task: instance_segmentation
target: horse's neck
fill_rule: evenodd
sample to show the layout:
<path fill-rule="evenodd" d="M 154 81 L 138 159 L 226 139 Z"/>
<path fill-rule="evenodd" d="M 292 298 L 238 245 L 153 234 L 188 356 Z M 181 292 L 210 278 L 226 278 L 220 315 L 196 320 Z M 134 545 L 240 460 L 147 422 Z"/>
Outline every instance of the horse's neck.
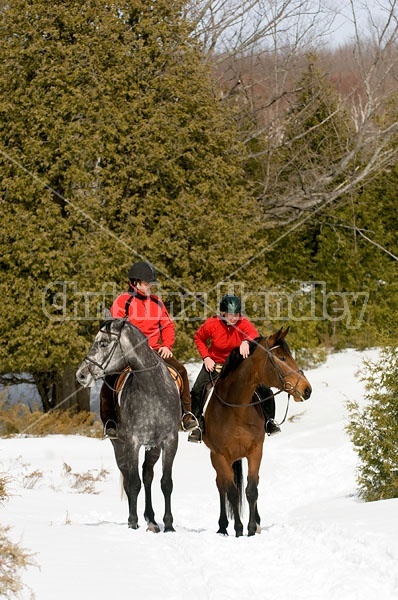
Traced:
<path fill-rule="evenodd" d="M 265 385 L 269 387 L 277 387 L 278 383 L 278 378 L 274 363 L 271 359 L 272 355 L 267 344 L 260 342 L 250 358 L 252 362 L 251 368 L 257 380 L 257 385 Z"/>
<path fill-rule="evenodd" d="M 239 371 L 239 376 L 235 382 L 236 386 L 240 387 L 240 390 L 245 389 L 252 389 L 253 391 L 260 385 L 265 385 L 272 388 L 276 383 L 272 374 L 267 371 L 267 366 L 269 366 L 268 357 L 260 354 L 262 348 L 257 348 L 257 351 L 242 362 L 238 369 Z"/>
<path fill-rule="evenodd" d="M 157 366 L 160 359 L 158 355 L 151 349 L 145 339 L 137 341 L 129 337 L 124 346 L 123 351 L 126 358 L 126 366 L 130 366 L 134 370 L 142 370 Z"/>
<path fill-rule="evenodd" d="M 220 380 L 227 389 L 228 387 L 228 392 L 238 398 L 240 404 L 249 403 L 257 387 L 261 383 L 259 380 L 255 369 L 253 369 L 251 358 L 250 356 L 249 358 L 244 360 L 235 372 L 231 373 L 230 376 Z"/>

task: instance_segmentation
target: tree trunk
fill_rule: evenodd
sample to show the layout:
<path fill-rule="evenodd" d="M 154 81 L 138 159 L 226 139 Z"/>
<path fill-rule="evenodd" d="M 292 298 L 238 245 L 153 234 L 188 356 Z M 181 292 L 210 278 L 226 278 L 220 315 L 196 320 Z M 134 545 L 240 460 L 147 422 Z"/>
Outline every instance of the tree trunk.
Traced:
<path fill-rule="evenodd" d="M 80 388 L 75 376 L 76 368 L 71 366 L 67 366 L 61 375 L 50 372 L 37 372 L 32 374 L 42 401 L 44 412 L 48 412 L 56 407 L 63 410 L 76 406 L 81 410 L 90 411 L 90 388 Z"/>
<path fill-rule="evenodd" d="M 90 411 L 90 388 L 81 388 L 76 379 L 76 367 L 68 366 L 64 371 L 60 380 L 56 382 L 55 386 L 56 388 L 55 398 L 57 406 L 64 409 L 77 405 L 79 410 Z"/>

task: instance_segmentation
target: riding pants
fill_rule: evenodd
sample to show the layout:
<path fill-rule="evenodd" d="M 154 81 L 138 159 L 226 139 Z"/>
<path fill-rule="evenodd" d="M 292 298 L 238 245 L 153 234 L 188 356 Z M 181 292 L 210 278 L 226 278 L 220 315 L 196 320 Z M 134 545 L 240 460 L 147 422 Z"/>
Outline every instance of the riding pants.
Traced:
<path fill-rule="evenodd" d="M 203 365 L 191 390 L 192 408 L 193 413 L 198 419 L 201 415 L 204 407 L 205 395 L 206 385 L 218 376 L 215 371 L 210 374 Z M 259 399 L 264 400 L 261 405 L 265 420 L 275 417 L 275 402 L 274 395 L 271 389 L 264 385 L 259 385 L 256 390 L 256 394 L 253 397 L 253 402 L 258 403 Z"/>

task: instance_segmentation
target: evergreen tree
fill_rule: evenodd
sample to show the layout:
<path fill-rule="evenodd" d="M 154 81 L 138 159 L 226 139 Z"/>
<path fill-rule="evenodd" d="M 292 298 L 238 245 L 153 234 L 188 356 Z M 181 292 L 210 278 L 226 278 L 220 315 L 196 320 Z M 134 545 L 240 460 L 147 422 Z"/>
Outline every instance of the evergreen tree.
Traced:
<path fill-rule="evenodd" d="M 361 408 L 357 402 L 350 402 L 348 406 L 350 419 L 347 429 L 360 460 L 358 471 L 358 481 L 360 494 L 365 500 L 370 501 L 398 497 L 398 453 L 396 441 L 398 434 L 398 350 L 396 346 L 392 346 L 383 350 L 379 360 L 373 363 L 369 361 L 365 363 L 362 377 L 366 384 L 365 406 Z"/>
<path fill-rule="evenodd" d="M 208 69 L 197 46 L 190 38 L 190 26 L 182 17 L 184 1 L 138 0 L 109 3 L 99 0 L 48 3 L 43 0 L 17 1 L 4 5 L 0 14 L 2 76 L 0 80 L 1 197 L 2 219 L 7 225 L 2 231 L 0 241 L 2 347 L 0 351 L 0 373 L 32 373 L 46 409 L 64 400 L 61 391 L 71 379 L 101 318 L 102 304 L 110 305 L 114 295 L 126 287 L 128 268 L 136 259 L 149 259 L 156 265 L 165 288 L 172 292 L 212 288 L 252 254 L 250 247 L 251 231 L 256 227 L 255 210 L 245 190 L 241 164 L 242 148 L 237 140 L 232 115 L 217 101 Z M 181 347 L 192 348 L 190 326 L 179 337 Z"/>
<path fill-rule="evenodd" d="M 315 293 L 297 293 L 297 306 L 300 302 L 304 319 L 295 322 L 294 329 L 300 342 L 337 348 L 353 345 L 364 347 L 377 343 L 377 330 L 381 328 L 384 318 L 396 309 L 397 296 L 396 267 L 397 246 L 394 202 L 396 186 L 396 169 L 382 174 L 364 188 L 343 197 L 337 202 L 328 202 L 323 209 L 309 215 L 297 228 L 289 226 L 270 232 L 271 241 L 281 239 L 268 254 L 269 276 L 274 286 L 280 285 L 292 295 L 302 281 L 315 282 Z M 294 198 L 295 191 L 311 194 L 317 185 L 316 177 L 323 178 L 327 189 L 327 175 L 340 160 L 350 142 L 351 121 L 348 115 L 336 110 L 339 100 L 333 86 L 322 74 L 314 63 L 310 62 L 309 67 L 300 79 L 299 92 L 292 106 L 290 124 L 286 129 L 285 140 L 276 156 L 274 193 Z M 313 308 L 307 304 L 315 298 L 314 322 L 305 318 Z M 390 256 L 382 247 L 390 250 Z"/>

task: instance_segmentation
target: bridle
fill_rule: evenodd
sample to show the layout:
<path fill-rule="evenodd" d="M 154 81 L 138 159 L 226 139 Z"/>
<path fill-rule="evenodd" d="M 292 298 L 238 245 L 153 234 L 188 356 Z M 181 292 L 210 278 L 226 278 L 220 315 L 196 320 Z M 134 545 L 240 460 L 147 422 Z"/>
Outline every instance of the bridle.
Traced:
<path fill-rule="evenodd" d="M 155 364 L 140 369 L 133 367 L 130 363 L 128 358 L 124 352 L 120 341 L 123 328 L 127 321 L 125 318 L 118 332 L 114 332 L 109 329 L 100 329 L 98 333 L 106 333 L 109 337 L 114 336 L 118 339 L 113 341 L 113 346 L 104 364 L 99 363 L 87 355 L 82 362 L 88 363 L 88 370 L 93 379 L 95 379 L 94 375 L 90 367 L 91 364 L 101 370 L 101 375 L 97 379 L 105 377 L 107 367 L 111 361 L 117 347 L 119 346 L 123 357 L 130 371 L 135 374 L 152 370 L 160 366 L 161 362 L 159 356 L 158 358 L 154 352 L 154 356 L 156 360 Z M 108 374 L 120 375 L 123 371 L 116 371 Z"/>
<path fill-rule="evenodd" d="M 213 378 L 212 373 L 210 373 L 210 377 L 213 387 L 213 393 L 222 405 L 234 408 L 245 408 L 259 405 L 285 391 L 288 395 L 288 401 L 285 415 L 281 423 L 285 421 L 287 415 L 290 398 L 296 391 L 301 397 L 301 395 L 297 390 L 298 383 L 304 375 L 304 371 L 300 369 L 296 370 L 290 368 L 289 372 L 284 375 L 281 371 L 275 360 L 275 356 L 271 351 L 281 346 L 278 343 L 270 348 L 266 347 L 264 349 L 273 366 L 282 385 L 281 389 L 269 396 L 261 398 L 256 390 L 254 393 L 258 399 L 257 401 L 253 401 L 247 404 L 238 404 L 230 403 L 221 398 L 216 391 L 215 386 L 217 379 Z M 286 381 L 286 377 L 292 373 L 298 374 L 298 378 L 295 387 L 288 381 Z"/>
<path fill-rule="evenodd" d="M 304 373 L 302 369 L 296 369 L 298 370 L 291 369 L 284 375 L 281 371 L 275 360 L 275 356 L 271 351 L 281 346 L 278 344 L 270 348 L 265 348 L 268 356 L 279 378 L 282 383 L 282 389 L 276 393 L 285 392 L 290 396 L 296 393 L 301 396 L 302 396 L 300 392 L 298 392 L 297 387 L 300 379 L 304 377 Z M 292 373 L 298 375 L 298 377 L 295 386 L 285 379 Z"/>

